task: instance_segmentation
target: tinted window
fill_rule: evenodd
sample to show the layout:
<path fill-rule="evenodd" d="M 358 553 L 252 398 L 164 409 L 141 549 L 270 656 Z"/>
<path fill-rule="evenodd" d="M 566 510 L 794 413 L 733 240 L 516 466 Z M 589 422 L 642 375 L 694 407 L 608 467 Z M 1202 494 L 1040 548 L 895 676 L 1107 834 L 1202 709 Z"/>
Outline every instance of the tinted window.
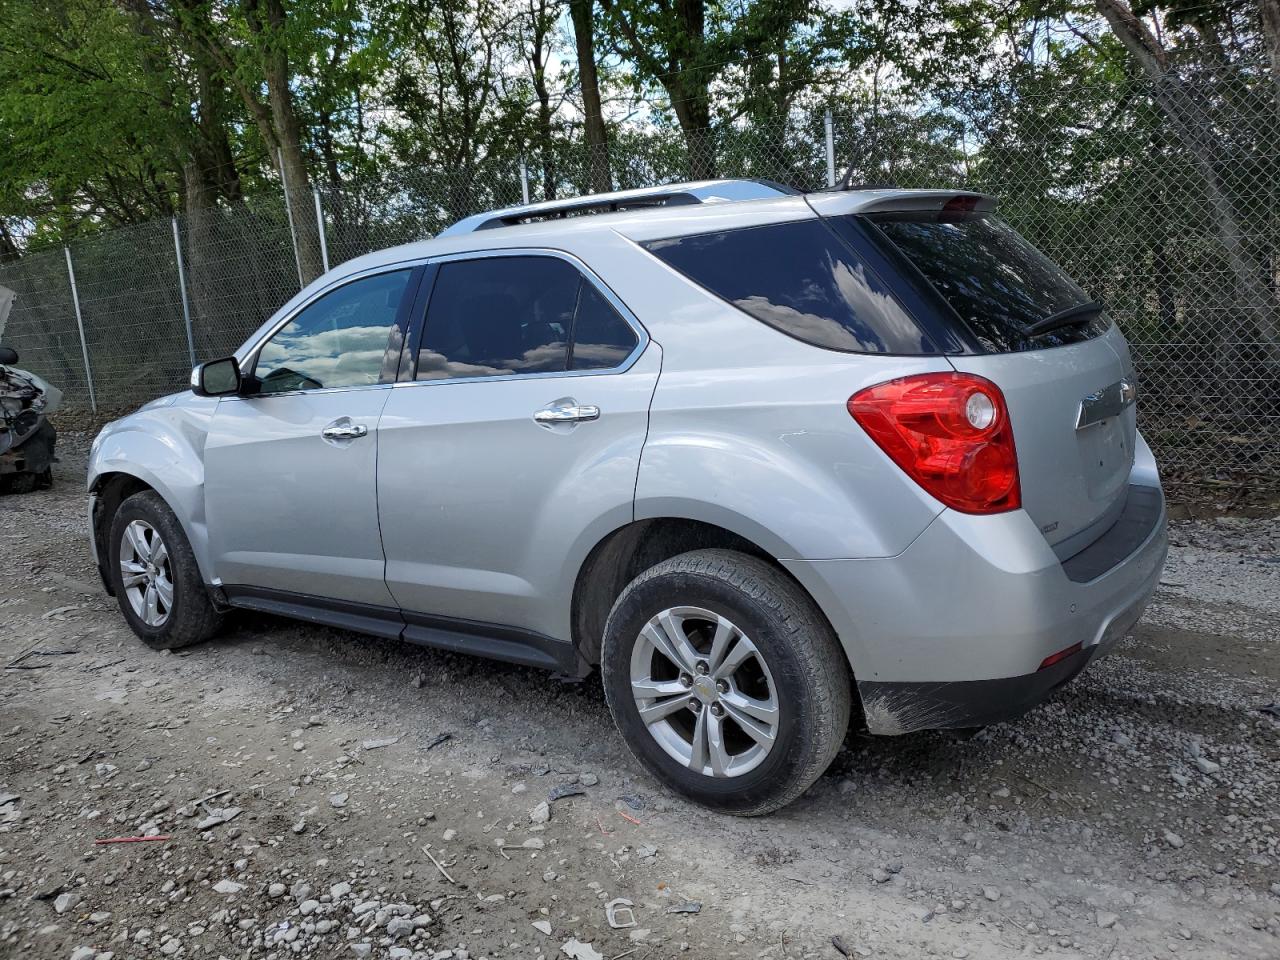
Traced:
<path fill-rule="evenodd" d="M 422 343 L 418 356 L 417 378 L 421 380 L 487 376 L 566 370 L 568 357 L 568 343 L 580 276 L 576 269 L 559 258 L 531 256 L 451 261 L 441 265 L 430 300 Z"/>
<path fill-rule="evenodd" d="M 388 342 L 411 271 L 403 270 L 355 280 L 319 298 L 301 311 L 262 347 L 254 370 L 263 394 L 328 387 L 369 385 L 378 383 Z"/>
<path fill-rule="evenodd" d="M 813 345 L 842 351 L 876 353 L 910 353 L 935 352 L 931 343 L 880 279 L 819 220 L 810 220 L 648 242 L 646 249 L 697 283 L 766 324 Z"/>
<path fill-rule="evenodd" d="M 583 280 L 573 330 L 573 345 L 571 357 L 571 368 L 576 370 L 613 368 L 621 364 L 639 343 L 636 334 L 601 293 L 592 284 Z"/>
<path fill-rule="evenodd" d="M 1020 329 L 1054 313 L 1091 299 L 1066 273 L 1001 220 L 991 217 L 927 218 L 876 218 L 876 224 L 894 246 L 918 268 L 987 349 L 1000 352 L 1034 349 L 1077 342 L 1104 332 L 1110 324 L 1104 317 L 1088 318 L 1090 322 L 1027 339 Z"/>

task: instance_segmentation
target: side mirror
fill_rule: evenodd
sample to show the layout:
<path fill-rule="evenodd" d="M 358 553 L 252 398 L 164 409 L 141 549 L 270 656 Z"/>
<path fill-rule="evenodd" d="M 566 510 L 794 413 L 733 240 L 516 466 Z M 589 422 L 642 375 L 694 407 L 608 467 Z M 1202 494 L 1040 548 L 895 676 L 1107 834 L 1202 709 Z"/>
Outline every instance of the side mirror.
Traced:
<path fill-rule="evenodd" d="M 193 369 L 191 377 L 191 389 L 196 395 L 213 397 L 237 394 L 241 390 L 242 378 L 238 362 L 234 357 L 227 357 L 202 363 Z"/>
<path fill-rule="evenodd" d="M 12 348 L 0 346 L 0 364 L 8 365 L 17 364 L 19 357 L 18 353 Z"/>

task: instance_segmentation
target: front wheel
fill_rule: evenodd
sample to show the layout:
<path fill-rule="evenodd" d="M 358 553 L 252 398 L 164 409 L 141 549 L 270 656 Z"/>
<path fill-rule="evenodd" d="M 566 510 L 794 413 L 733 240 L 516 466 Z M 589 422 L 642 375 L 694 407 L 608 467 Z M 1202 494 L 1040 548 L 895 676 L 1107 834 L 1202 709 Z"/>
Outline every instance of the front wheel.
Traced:
<path fill-rule="evenodd" d="M 727 550 L 703 550 L 680 555 L 648 569 L 622 591 L 607 620 L 602 647 L 602 678 L 611 713 L 630 750 L 652 774 L 693 800 L 728 814 L 757 815 L 777 810 L 800 796 L 827 768 L 842 744 L 851 711 L 850 675 L 845 657 L 829 625 L 807 595 L 781 571 L 757 558 Z"/>
<path fill-rule="evenodd" d="M 131 629 L 152 649 L 174 649 L 209 639 L 221 626 L 221 619 L 210 600 L 188 541 L 174 513 L 156 492 L 148 490 L 136 494 L 123 501 L 112 520 L 109 538 L 109 573 L 118 604 Z"/>

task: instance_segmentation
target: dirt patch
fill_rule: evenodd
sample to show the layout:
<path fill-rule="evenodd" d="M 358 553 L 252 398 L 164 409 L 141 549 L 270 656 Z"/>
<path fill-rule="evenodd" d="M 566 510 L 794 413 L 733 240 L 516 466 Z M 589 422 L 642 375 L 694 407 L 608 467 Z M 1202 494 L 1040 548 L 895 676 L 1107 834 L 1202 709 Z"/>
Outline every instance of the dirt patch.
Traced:
<path fill-rule="evenodd" d="M 26 657 L 0 681 L 0 954 L 18 957 L 510 957 L 832 957 L 834 936 L 855 957 L 1275 957 L 1279 951 L 1280 721 L 1257 708 L 1280 698 L 1276 640 L 1280 617 L 1280 521 L 1216 519 L 1175 523 L 1172 561 L 1152 610 L 1120 649 L 1025 718 L 965 737 L 937 732 L 877 739 L 853 731 L 834 767 L 797 805 L 760 821 L 720 817 L 679 801 L 635 768 L 613 729 L 596 678 L 569 686 L 533 671 L 260 616 L 236 618 L 220 640 L 173 655 L 150 652 L 132 637 L 88 560 L 82 486 L 85 441 L 66 437 L 54 490 L 0 499 L 0 660 Z M 611 928 L 605 905 L 630 899 L 635 926 Z M 149 834 L 170 839 L 100 845 L 95 840 Z"/>

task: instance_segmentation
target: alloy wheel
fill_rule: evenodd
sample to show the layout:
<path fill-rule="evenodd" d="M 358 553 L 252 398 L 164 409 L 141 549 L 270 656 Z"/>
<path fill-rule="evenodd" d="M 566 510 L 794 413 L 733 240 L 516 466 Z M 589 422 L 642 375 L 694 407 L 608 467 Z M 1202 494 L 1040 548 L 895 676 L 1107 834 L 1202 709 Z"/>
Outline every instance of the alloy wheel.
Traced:
<path fill-rule="evenodd" d="M 161 627 L 168 618 L 173 606 L 174 591 L 167 547 L 153 526 L 142 520 L 134 520 L 125 527 L 120 547 L 119 563 L 124 591 L 134 613 L 148 627 Z"/>
<path fill-rule="evenodd" d="M 762 654 L 745 632 L 725 617 L 700 607 L 683 606 L 666 609 L 647 621 L 633 645 L 630 675 L 632 692 L 641 720 L 666 754 L 694 772 L 717 778 L 738 777 L 756 768 L 768 756 L 777 738 L 781 713 L 773 677 Z"/>

